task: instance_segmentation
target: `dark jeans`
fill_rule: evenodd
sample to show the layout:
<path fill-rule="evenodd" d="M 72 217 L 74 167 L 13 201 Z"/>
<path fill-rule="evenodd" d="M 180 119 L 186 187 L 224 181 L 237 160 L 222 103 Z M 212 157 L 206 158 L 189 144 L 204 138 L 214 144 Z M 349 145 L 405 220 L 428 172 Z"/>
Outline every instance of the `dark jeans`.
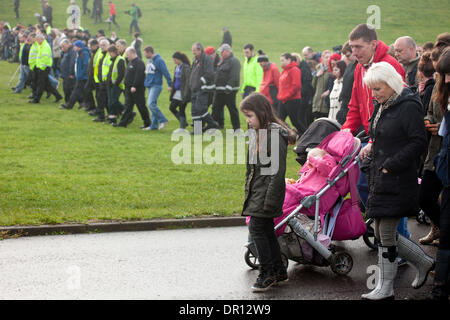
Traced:
<path fill-rule="evenodd" d="M 130 24 L 129 31 L 130 34 L 132 34 L 132 30 L 134 26 L 135 32 L 141 33 L 141 31 L 138 25 L 138 21 L 134 19 L 133 19 Z"/>
<path fill-rule="evenodd" d="M 109 26 L 109 30 L 111 30 L 111 23 L 113 23 L 120 31 L 120 26 L 118 24 L 115 19 L 117 17 L 114 15 L 109 17 L 110 19 Z"/>
<path fill-rule="evenodd" d="M 439 250 L 450 250 L 450 193 L 450 188 L 444 188 L 442 192 L 441 206 L 440 217 L 440 227 Z"/>
<path fill-rule="evenodd" d="M 82 103 L 83 102 L 86 95 L 85 87 L 87 80 L 79 80 L 77 81 L 76 82 L 75 87 L 71 95 L 67 105 L 68 108 L 73 108 L 76 102 Z"/>
<path fill-rule="evenodd" d="M 257 91 L 256 90 L 255 88 L 250 86 L 246 86 L 244 89 L 244 93 L 242 98 L 244 99 L 253 92 Z"/>
<path fill-rule="evenodd" d="M 107 110 L 108 106 L 108 97 L 106 84 L 102 83 L 100 83 L 96 85 L 96 96 L 97 104 L 96 113 L 98 117 L 104 119 L 105 117 L 105 110 Z"/>
<path fill-rule="evenodd" d="M 30 68 L 29 78 L 30 80 L 32 93 L 33 97 L 36 97 L 37 95 L 37 90 L 38 72 L 38 68 L 35 67 L 32 71 Z"/>
<path fill-rule="evenodd" d="M 173 99 L 172 99 L 170 104 L 169 109 L 180 122 L 180 125 L 181 125 L 185 125 L 183 121 L 183 124 L 181 122 L 182 121 L 181 118 L 185 118 L 184 119 L 185 122 L 186 120 L 186 116 L 185 111 L 187 104 L 179 100 Z"/>
<path fill-rule="evenodd" d="M 86 81 L 85 87 L 84 88 L 85 98 L 86 108 L 87 110 L 91 110 L 96 109 L 96 104 L 93 93 L 94 87 L 92 81 Z"/>
<path fill-rule="evenodd" d="M 50 72 L 50 68 L 47 68 L 44 70 L 37 68 L 34 69 L 37 70 L 37 85 L 35 101 L 39 102 L 41 98 L 44 91 L 46 91 L 51 94 L 53 94 L 56 98 L 60 98 L 61 96 L 57 90 L 51 85 L 48 77 Z"/>
<path fill-rule="evenodd" d="M 438 201 L 439 196 L 442 190 L 442 184 L 437 176 L 434 171 L 424 170 L 422 179 L 419 191 L 419 206 L 435 225 L 439 227 L 440 223 L 440 207 Z"/>
<path fill-rule="evenodd" d="M 144 123 L 144 127 L 149 127 L 151 123 L 148 109 L 146 106 L 145 91 L 145 87 L 139 88 L 135 88 L 138 90 L 134 93 L 132 93 L 129 88 L 126 87 L 124 92 L 125 96 L 125 111 L 121 119 L 120 124 L 127 125 L 129 120 L 132 118 L 133 109 L 135 104 L 136 104 L 139 112 Z"/>
<path fill-rule="evenodd" d="M 67 77 L 68 78 L 63 79 L 63 85 L 64 99 L 66 103 L 68 102 L 75 87 L 75 79 Z"/>
<path fill-rule="evenodd" d="M 216 93 L 212 109 L 212 116 L 216 122 L 218 122 L 220 127 L 224 128 L 224 121 L 223 117 L 224 107 L 226 105 L 229 111 L 232 125 L 234 130 L 240 129 L 240 124 L 239 115 L 238 111 L 236 107 L 236 91 L 228 93 L 220 92 L 216 92 Z"/>
<path fill-rule="evenodd" d="M 125 108 L 119 100 L 120 96 L 120 95 L 122 91 L 120 87 L 116 85 L 111 85 L 107 87 L 108 101 L 108 114 L 111 115 L 118 116 Z"/>
<path fill-rule="evenodd" d="M 282 264 L 280 247 L 274 230 L 274 223 L 273 218 L 261 218 L 252 216 L 249 223 L 249 231 L 258 253 L 258 258 L 261 268 L 261 272 L 271 272 L 283 268 L 283 264 Z"/>
<path fill-rule="evenodd" d="M 303 120 L 305 120 L 301 122 L 299 121 L 300 117 L 301 106 L 300 99 L 294 99 L 296 100 L 291 100 L 284 103 L 281 103 L 278 114 L 279 118 L 283 121 L 285 121 L 285 120 L 288 115 L 293 125 L 297 130 L 298 134 L 301 135 L 306 129 L 306 121 L 304 113 L 303 116 Z"/>

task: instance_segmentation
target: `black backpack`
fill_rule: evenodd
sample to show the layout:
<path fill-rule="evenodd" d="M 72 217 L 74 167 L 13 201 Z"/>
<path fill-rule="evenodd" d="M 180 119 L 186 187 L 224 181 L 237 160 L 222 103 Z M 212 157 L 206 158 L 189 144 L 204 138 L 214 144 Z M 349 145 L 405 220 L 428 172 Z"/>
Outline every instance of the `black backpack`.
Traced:
<path fill-rule="evenodd" d="M 141 18 L 142 17 L 142 13 L 140 8 L 136 6 L 137 8 L 137 12 L 138 18 Z"/>

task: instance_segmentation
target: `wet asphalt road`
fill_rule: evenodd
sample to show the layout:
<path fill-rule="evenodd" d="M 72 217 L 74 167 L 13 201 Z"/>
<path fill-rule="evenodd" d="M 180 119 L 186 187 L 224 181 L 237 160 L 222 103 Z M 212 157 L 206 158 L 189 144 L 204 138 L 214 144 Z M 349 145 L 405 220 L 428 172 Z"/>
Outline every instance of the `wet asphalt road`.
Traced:
<path fill-rule="evenodd" d="M 361 294 L 369 291 L 366 284 L 370 275 L 366 268 L 377 263 L 377 254 L 366 246 L 362 239 L 336 243 L 352 255 L 354 262 L 353 270 L 346 276 L 336 276 L 330 268 L 300 265 L 293 261 L 289 261 L 289 281 L 263 294 L 252 293 L 250 288 L 257 276 L 257 271 L 249 268 L 244 261 L 245 245 L 247 238 L 247 227 L 242 227 L 216 228 L 72 235 L 27 237 L 0 241 L 0 299 L 176 299 L 208 300 L 213 299 L 287 299 L 359 299 Z M 395 285 L 396 299 L 423 299 L 431 290 L 432 278 L 428 279 L 427 284 L 417 291 L 409 287 L 414 277 L 414 268 L 408 265 L 399 269 Z M 409 220 L 409 229 L 415 241 L 429 231 L 428 226 L 418 224 L 413 218 Z M 435 258 L 436 247 L 422 247 Z"/>

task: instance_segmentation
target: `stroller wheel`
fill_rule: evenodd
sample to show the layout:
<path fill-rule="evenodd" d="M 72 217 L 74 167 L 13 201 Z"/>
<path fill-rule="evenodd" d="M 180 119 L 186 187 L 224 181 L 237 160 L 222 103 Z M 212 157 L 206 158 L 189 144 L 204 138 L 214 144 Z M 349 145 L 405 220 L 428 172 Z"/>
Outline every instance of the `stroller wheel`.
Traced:
<path fill-rule="evenodd" d="M 346 252 L 336 252 L 338 253 L 332 255 L 331 260 L 331 267 L 332 271 L 338 275 L 345 275 L 349 273 L 352 269 L 353 265 L 353 260 L 351 256 L 351 255 Z"/>
<path fill-rule="evenodd" d="M 378 248 L 379 242 L 377 238 L 375 236 L 375 232 L 373 227 L 372 226 L 372 225 L 374 221 L 373 219 L 368 219 L 366 222 L 366 226 L 367 230 L 365 234 L 363 235 L 363 239 L 366 245 L 370 248 L 374 250 L 377 250 Z"/>
<path fill-rule="evenodd" d="M 247 249 L 247 250 L 244 257 L 246 263 L 249 267 L 253 269 L 257 269 L 259 268 L 259 264 L 258 259 L 251 251 L 252 250 Z"/>

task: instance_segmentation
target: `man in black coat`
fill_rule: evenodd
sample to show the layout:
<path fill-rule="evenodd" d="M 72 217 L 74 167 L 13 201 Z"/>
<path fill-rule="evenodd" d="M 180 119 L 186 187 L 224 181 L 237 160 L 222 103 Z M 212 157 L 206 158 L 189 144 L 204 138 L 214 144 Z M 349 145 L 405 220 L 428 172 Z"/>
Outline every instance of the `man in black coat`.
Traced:
<path fill-rule="evenodd" d="M 20 18 L 19 14 L 20 0 L 14 0 L 14 10 L 16 15 L 16 19 L 19 19 Z"/>
<path fill-rule="evenodd" d="M 232 46 L 232 37 L 230 31 L 226 28 L 228 27 L 223 27 L 223 37 L 222 44 L 228 44 L 231 48 Z"/>
<path fill-rule="evenodd" d="M 60 76 L 63 80 L 64 99 L 66 103 L 69 101 L 70 97 L 75 86 L 75 73 L 76 53 L 73 48 L 72 44 L 69 40 L 65 39 L 61 44 L 61 46 L 63 53 L 60 64 Z"/>
<path fill-rule="evenodd" d="M 354 72 L 358 62 L 352 52 L 353 51 L 347 41 L 343 46 L 342 53 L 344 56 L 344 61 L 347 65 L 343 76 L 343 80 L 342 89 L 339 98 L 340 103 L 341 101 L 341 107 L 336 116 L 337 120 L 341 125 L 345 123 L 348 111 L 348 104 L 350 101 L 352 94 L 353 85 L 354 79 Z"/>
<path fill-rule="evenodd" d="M 112 125 L 116 127 L 125 127 L 132 122 L 136 114 L 133 110 L 134 105 L 136 104 L 144 124 L 142 128 L 146 128 L 150 127 L 151 122 L 148 110 L 146 106 L 145 91 L 144 83 L 145 79 L 145 71 L 146 67 L 143 61 L 138 57 L 135 49 L 131 47 L 126 49 L 126 54 L 128 62 L 127 68 L 125 72 L 125 77 L 124 81 L 125 87 L 125 111 L 119 123 Z"/>
<path fill-rule="evenodd" d="M 405 71 L 406 75 L 406 84 L 410 87 L 413 92 L 416 92 L 418 86 L 417 73 L 418 65 L 420 58 L 417 53 L 415 41 L 409 36 L 405 36 L 397 39 L 394 44 L 395 56 L 397 60 L 401 63 Z"/>
<path fill-rule="evenodd" d="M 238 59 L 234 57 L 230 45 L 224 43 L 219 49 L 222 59 L 218 66 L 215 76 L 215 97 L 213 105 L 212 117 L 218 122 L 220 127 L 224 128 L 224 120 L 222 116 L 225 104 L 229 110 L 233 129 L 233 130 L 237 131 L 240 127 L 239 113 L 236 107 L 236 95 L 240 87 L 240 71 L 241 67 Z"/>
<path fill-rule="evenodd" d="M 43 16 L 45 16 L 47 23 L 49 23 L 50 26 L 53 26 L 52 19 L 53 19 L 52 12 L 52 8 L 48 2 L 47 0 L 44 4 L 43 9 Z"/>
<path fill-rule="evenodd" d="M 192 119 L 194 123 L 194 134 L 202 134 L 203 122 L 208 123 L 204 130 L 205 132 L 209 129 L 215 129 L 219 127 L 218 123 L 211 116 L 208 111 L 208 103 L 209 93 L 214 87 L 213 81 L 214 76 L 213 61 L 205 53 L 201 43 L 194 43 L 192 47 L 192 52 L 194 56 L 190 78 L 191 94 L 191 105 Z"/>

